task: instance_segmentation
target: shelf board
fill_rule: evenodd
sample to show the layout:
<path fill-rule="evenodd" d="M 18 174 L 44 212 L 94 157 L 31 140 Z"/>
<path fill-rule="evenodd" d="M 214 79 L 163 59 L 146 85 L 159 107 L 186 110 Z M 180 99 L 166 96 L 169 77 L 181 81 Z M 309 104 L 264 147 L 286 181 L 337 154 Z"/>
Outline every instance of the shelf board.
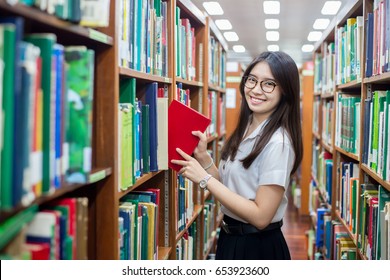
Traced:
<path fill-rule="evenodd" d="M 329 99 L 334 98 L 334 92 L 329 92 L 331 93 L 322 93 L 321 96 L 322 99 Z"/>
<path fill-rule="evenodd" d="M 226 93 L 226 89 L 224 88 L 222 88 L 217 85 L 209 84 L 208 87 L 209 91 L 215 91 L 219 92 Z"/>
<path fill-rule="evenodd" d="M 354 160 L 359 162 L 359 156 L 355 154 L 348 152 L 343 149 L 339 147 L 335 146 L 335 150 L 344 155 L 345 156 L 350 157 L 348 158 L 354 159 Z"/>
<path fill-rule="evenodd" d="M 318 140 L 322 139 L 321 138 L 319 133 L 314 131 L 312 131 L 313 136 Z"/>
<path fill-rule="evenodd" d="M 123 67 L 119 67 L 119 74 L 124 77 L 128 77 L 135 78 L 146 81 L 151 82 L 157 82 L 161 83 L 170 84 L 172 83 L 172 79 L 165 77 L 154 75 L 147 73 L 142 72 L 132 69 Z"/>
<path fill-rule="evenodd" d="M 375 181 L 376 181 L 385 188 L 389 191 L 390 191 L 390 182 L 388 181 L 383 180 L 382 177 L 365 164 L 361 164 L 361 166 L 362 170 L 366 173 L 371 177 L 375 179 Z"/>
<path fill-rule="evenodd" d="M 336 86 L 336 90 L 349 89 L 357 89 L 361 87 L 361 81 L 354 80 L 354 81 L 349 82 L 344 84 L 340 84 Z"/>
<path fill-rule="evenodd" d="M 59 29 L 91 40 L 106 45 L 113 46 L 113 38 L 95 29 L 78 25 L 71 22 L 60 19 L 55 16 L 49 14 L 36 8 L 27 6 L 23 4 L 10 5 L 4 1 L 0 1 L 0 6 L 1 10 L 14 14 L 39 23 L 49 27 L 54 27 Z"/>
<path fill-rule="evenodd" d="M 187 86 L 198 87 L 203 87 L 203 82 L 196 81 L 192 81 L 184 79 L 180 77 L 176 77 L 176 82 L 179 82 Z"/>
<path fill-rule="evenodd" d="M 171 247 L 158 247 L 158 260 L 168 260 L 170 254 L 172 249 Z"/>
<path fill-rule="evenodd" d="M 150 172 L 145 174 L 138 179 L 136 181 L 134 185 L 130 186 L 127 190 L 121 191 L 119 193 L 119 198 L 121 198 L 128 194 L 130 192 L 137 188 L 158 174 L 159 174 L 165 171 L 166 170 L 160 170 L 156 172 Z"/>
<path fill-rule="evenodd" d="M 325 147 L 325 151 L 326 149 L 329 153 L 333 154 L 333 146 L 329 145 L 322 140 L 321 139 L 321 143 L 323 147 L 324 149 Z"/>
<path fill-rule="evenodd" d="M 191 19 L 196 19 L 197 22 L 203 25 L 207 24 L 206 23 L 206 18 L 204 13 L 200 10 L 189 0 L 177 0 L 177 3 L 180 8 L 186 13 L 192 15 Z"/>
<path fill-rule="evenodd" d="M 349 236 L 353 241 L 357 249 L 357 236 L 350 231 L 349 227 L 345 222 L 343 218 L 342 218 L 339 210 L 337 208 L 335 211 L 335 214 L 337 218 L 342 224 L 346 230 Z"/>
<path fill-rule="evenodd" d="M 386 83 L 390 82 L 390 72 L 387 72 L 376 76 L 368 77 L 370 78 L 365 78 L 363 81 L 363 83 L 367 84 L 368 83 Z"/>

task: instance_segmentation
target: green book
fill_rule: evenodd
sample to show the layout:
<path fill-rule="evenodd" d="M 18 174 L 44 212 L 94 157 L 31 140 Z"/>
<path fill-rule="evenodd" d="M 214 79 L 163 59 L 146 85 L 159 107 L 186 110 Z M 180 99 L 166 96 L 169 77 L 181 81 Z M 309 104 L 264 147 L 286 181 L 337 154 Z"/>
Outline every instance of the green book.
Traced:
<path fill-rule="evenodd" d="M 91 170 L 92 160 L 92 116 L 94 84 L 94 51 L 87 48 L 84 46 L 65 47 L 65 59 L 67 66 L 67 70 L 66 74 L 67 80 L 67 89 L 66 98 L 67 102 L 66 125 L 65 140 L 69 147 L 69 168 L 66 172 L 66 181 L 70 183 L 84 183 L 88 182 Z"/>
<path fill-rule="evenodd" d="M 134 184 L 134 173 L 133 166 L 134 162 L 133 135 L 133 108 L 132 104 L 128 103 L 119 103 L 118 118 L 118 130 L 119 134 L 118 137 L 119 147 L 118 151 L 119 171 L 119 190 L 125 190 Z"/>
<path fill-rule="evenodd" d="M 0 60 L 4 60 L 3 77 L 0 97 L 1 103 L 2 113 L 0 117 L 0 136 L 4 139 L 0 139 L 2 145 L 0 145 L 1 150 L 0 177 L 0 209 L 9 209 L 13 207 L 12 198 L 12 176 L 13 172 L 12 167 L 13 158 L 14 128 L 14 82 L 16 37 L 16 27 L 12 24 L 0 24 Z"/>
<path fill-rule="evenodd" d="M 55 120 L 51 113 L 52 109 L 52 101 L 54 94 L 52 91 L 53 71 L 52 67 L 53 67 L 52 57 L 54 44 L 56 43 L 56 35 L 48 33 L 41 33 L 39 34 L 30 34 L 25 37 L 25 40 L 39 47 L 42 61 L 42 68 L 41 83 L 43 94 L 42 141 L 43 161 L 42 172 L 42 192 L 47 193 L 53 189 L 54 179 L 53 165 L 54 165 L 53 159 L 50 156 L 55 154 L 54 145 L 54 131 L 52 131 Z"/>

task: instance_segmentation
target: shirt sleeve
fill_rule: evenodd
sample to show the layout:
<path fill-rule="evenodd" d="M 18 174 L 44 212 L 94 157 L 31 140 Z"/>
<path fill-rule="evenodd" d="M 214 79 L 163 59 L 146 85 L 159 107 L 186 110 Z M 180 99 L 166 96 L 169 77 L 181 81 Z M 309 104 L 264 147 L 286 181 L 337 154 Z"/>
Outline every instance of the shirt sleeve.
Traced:
<path fill-rule="evenodd" d="M 259 179 L 258 185 L 268 185 L 272 184 L 279 185 L 287 189 L 290 179 L 290 174 L 293 166 L 294 160 L 294 153 L 292 148 L 288 143 L 278 142 L 274 143 L 270 142 L 265 148 L 260 155 L 259 165 L 258 167 L 259 175 L 258 179 Z"/>

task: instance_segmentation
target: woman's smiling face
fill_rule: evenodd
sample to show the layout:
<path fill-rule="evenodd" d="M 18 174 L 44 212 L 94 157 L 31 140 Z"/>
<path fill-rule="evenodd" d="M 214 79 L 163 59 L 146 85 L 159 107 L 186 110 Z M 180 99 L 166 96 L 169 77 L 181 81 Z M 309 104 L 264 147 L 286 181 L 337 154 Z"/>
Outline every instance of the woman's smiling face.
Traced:
<path fill-rule="evenodd" d="M 253 113 L 253 117 L 255 117 L 258 121 L 262 121 L 268 118 L 277 107 L 281 98 L 281 90 L 274 78 L 272 74 L 269 66 L 267 62 L 262 61 L 256 64 L 249 74 L 248 77 L 252 82 L 256 83 L 255 87 L 251 89 L 245 86 L 245 97 L 247 102 L 250 109 Z M 271 93 L 267 93 L 261 88 L 260 83 L 263 82 L 263 89 L 272 88 L 273 85 L 276 85 Z M 265 91 L 269 91 L 268 89 Z"/>

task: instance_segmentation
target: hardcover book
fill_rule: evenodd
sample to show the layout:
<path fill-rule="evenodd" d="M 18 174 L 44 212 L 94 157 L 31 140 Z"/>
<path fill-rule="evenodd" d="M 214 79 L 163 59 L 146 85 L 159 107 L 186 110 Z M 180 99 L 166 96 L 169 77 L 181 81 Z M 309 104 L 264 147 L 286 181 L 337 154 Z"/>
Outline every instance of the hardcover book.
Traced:
<path fill-rule="evenodd" d="M 210 123 L 212 121 L 193 109 L 183 104 L 176 100 L 173 100 L 168 109 L 168 153 L 169 161 L 168 163 L 170 168 L 176 171 L 180 171 L 181 166 L 171 163 L 171 159 L 182 159 L 182 158 L 175 149 L 179 148 L 189 155 L 191 155 L 195 149 L 199 141 L 197 136 L 192 135 L 192 131 L 196 131 L 198 130 L 204 132 Z"/>

